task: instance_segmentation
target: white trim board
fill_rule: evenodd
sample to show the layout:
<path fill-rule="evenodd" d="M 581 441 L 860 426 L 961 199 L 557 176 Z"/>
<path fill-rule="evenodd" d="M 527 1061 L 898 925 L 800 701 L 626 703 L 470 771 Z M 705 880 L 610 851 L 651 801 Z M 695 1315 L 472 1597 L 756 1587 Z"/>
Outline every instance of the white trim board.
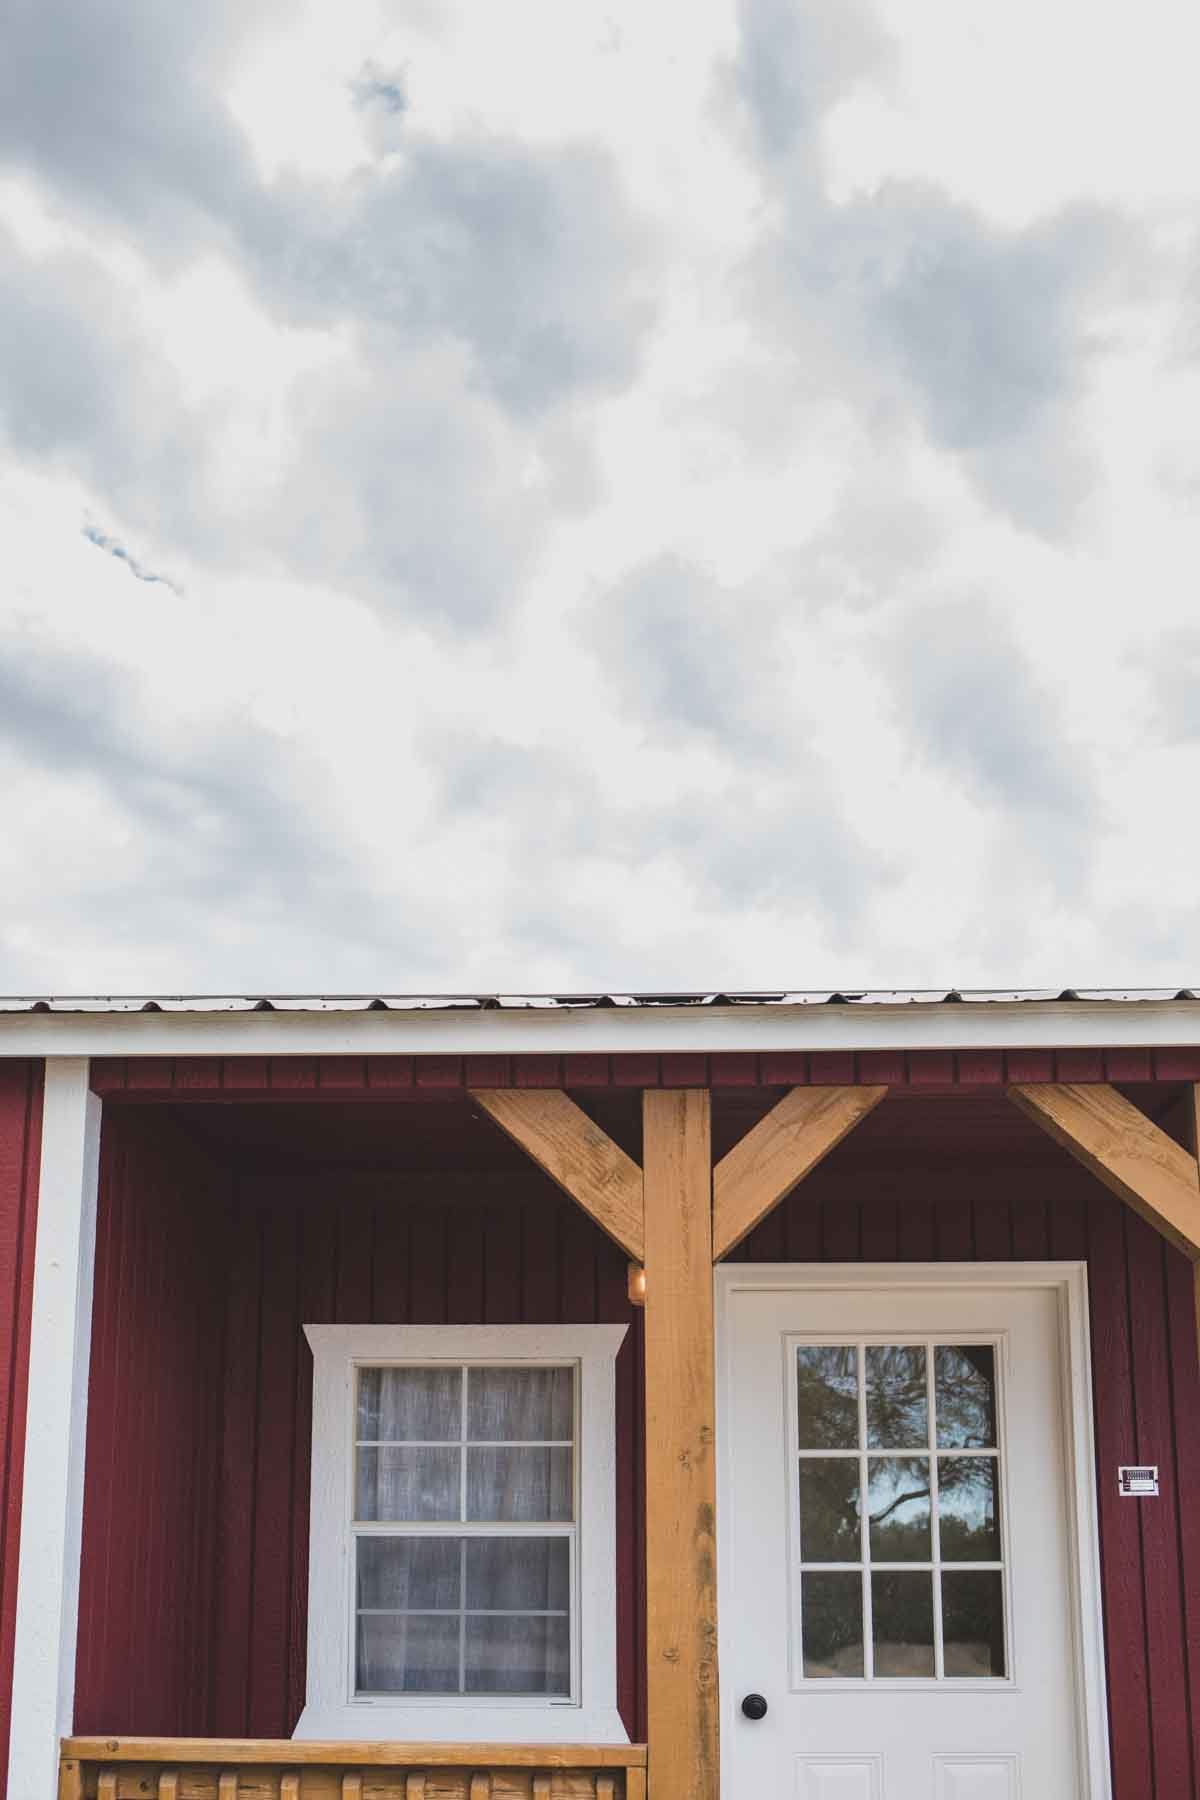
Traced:
<path fill-rule="evenodd" d="M 76 1656 L 101 1104 L 90 1091 L 87 1058 L 49 1059 L 46 1066 L 36 1235 L 10 1743 L 9 1793 L 15 1797 L 55 1792 L 59 1738 L 72 1730 Z"/>
<path fill-rule="evenodd" d="M 617 1707 L 615 1360 L 627 1328 L 626 1324 L 478 1326 L 305 1325 L 314 1361 L 307 1700 L 293 1737 L 302 1740 L 352 1738 L 434 1742 L 588 1742 L 622 1744 L 630 1741 Z M 352 1513 L 353 1370 L 358 1362 L 575 1362 L 579 1368 L 577 1571 L 576 1585 L 578 1661 L 576 1697 L 570 1701 L 508 1700 L 477 1705 L 467 1700 L 396 1696 L 393 1700 L 355 1699 L 351 1692 L 349 1530 Z"/>
<path fill-rule="evenodd" d="M 1021 1003 L 876 1005 L 757 1005 L 539 1010 L 179 1013 L 0 1014 L 0 1054 L 11 1056 L 88 1056 L 636 1053 L 789 1052 L 936 1048 L 965 1049 L 1200 1046 L 1200 1003 L 1187 1001 L 1025 1002 Z"/>
<path fill-rule="evenodd" d="M 1083 1782 L 1082 1800 L 1112 1800 L 1095 1465 L 1094 1422 L 1086 1262 L 956 1263 L 726 1264 L 715 1267 L 717 1515 L 718 1567 L 730 1564 L 730 1509 L 720 1501 L 729 1490 L 730 1473 L 724 1461 L 725 1425 L 734 1403 L 728 1373 L 729 1299 L 734 1291 L 789 1292 L 844 1290 L 1050 1289 L 1057 1300 L 1063 1417 L 1069 1421 L 1065 1450 L 1072 1591 L 1071 1607 L 1076 1656 L 1078 1750 Z"/>

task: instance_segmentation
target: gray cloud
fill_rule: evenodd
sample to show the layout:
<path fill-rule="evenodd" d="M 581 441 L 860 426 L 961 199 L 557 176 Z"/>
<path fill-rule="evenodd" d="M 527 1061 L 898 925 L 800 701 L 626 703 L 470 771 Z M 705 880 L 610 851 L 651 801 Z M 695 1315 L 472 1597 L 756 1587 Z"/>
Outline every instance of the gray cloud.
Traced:
<path fill-rule="evenodd" d="M 253 6 L 222 0 L 180 7 L 158 5 L 157 0 L 14 0 L 5 13 L 4 57 L 0 59 L 0 159 L 24 169 L 126 229 L 143 233 L 159 256 L 190 250 L 198 233 L 224 235 L 234 219 L 245 223 L 261 203 L 259 185 L 243 135 L 220 98 L 220 80 L 240 42 L 279 13 L 278 0 L 257 0 Z"/>
<path fill-rule="evenodd" d="M 356 956 L 388 952 L 421 960 L 432 946 L 432 920 L 373 892 L 339 823 L 336 796 L 303 750 L 231 712 L 201 733 L 155 711 L 143 686 L 126 673 L 87 654 L 65 650 L 42 635 L 17 627 L 0 642 L 0 745 L 13 764 L 45 777 L 64 777 L 103 796 L 130 827 L 100 866 L 81 868 L 61 900 L 113 944 L 159 934 L 168 918 L 173 942 L 183 944 L 192 932 L 211 940 L 216 919 L 256 940 L 258 957 L 271 956 L 271 933 L 277 932 L 292 956 L 306 939 L 336 962 L 348 943 Z"/>
<path fill-rule="evenodd" d="M 796 5 L 793 0 L 741 0 L 738 10 L 740 34 L 739 52 L 720 85 L 723 94 L 732 94 L 744 109 L 757 144 L 769 158 L 782 156 L 807 139 L 828 108 L 866 79 L 886 71 L 892 60 L 893 48 L 874 11 L 860 0 L 838 0 L 837 5 Z"/>
<path fill-rule="evenodd" d="M 705 570 L 677 555 L 664 554 L 632 569 L 622 580 L 596 598 L 581 621 L 581 638 L 596 654 L 618 702 L 641 721 L 648 734 L 668 741 L 682 733 L 699 733 L 743 754 L 763 750 L 778 739 L 780 689 L 788 689 L 789 655 L 778 634 L 782 615 L 788 607 L 773 584 L 764 580 L 745 592 L 722 588 Z"/>
<path fill-rule="evenodd" d="M 876 662 L 902 729 L 924 760 L 953 777 L 1039 865 L 1048 881 L 1065 893 L 1083 882 L 1099 819 L 1099 802 L 1086 759 L 1067 739 L 1061 707 L 1015 638 L 1001 610 L 986 599 L 936 603 L 910 609 L 892 630 L 877 639 Z"/>
<path fill-rule="evenodd" d="M 835 397 L 854 406 L 874 436 L 902 436 L 915 420 L 934 445 L 954 457 L 984 500 L 1029 530 L 1053 537 L 1070 529 L 1098 476 L 1080 425 L 1079 404 L 1101 345 L 1104 302 L 1148 254 L 1136 224 L 1110 210 L 1080 204 L 1019 230 L 995 226 L 930 183 L 889 181 L 867 197 L 835 205 L 827 195 L 818 128 L 832 107 L 864 82 L 887 80 L 894 53 L 876 11 L 863 5 L 795 7 L 786 0 L 742 0 L 740 48 L 728 81 L 750 119 L 764 187 L 775 203 L 775 224 L 754 248 L 746 270 L 745 299 L 782 352 L 779 380 L 791 387 L 793 430 L 803 430 L 810 401 Z"/>
<path fill-rule="evenodd" d="M 1136 665 L 1147 682 L 1151 707 L 1151 729 L 1157 737 L 1174 746 L 1200 741 L 1200 630 L 1184 627 L 1158 633 L 1152 644 L 1143 650 Z"/>

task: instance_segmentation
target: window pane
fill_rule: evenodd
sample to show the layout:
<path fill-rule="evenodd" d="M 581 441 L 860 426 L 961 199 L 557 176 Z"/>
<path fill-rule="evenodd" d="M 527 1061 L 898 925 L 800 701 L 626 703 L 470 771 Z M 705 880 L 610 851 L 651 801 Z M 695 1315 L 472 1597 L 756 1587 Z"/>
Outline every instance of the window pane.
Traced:
<path fill-rule="evenodd" d="M 901 1448 L 924 1447 L 928 1442 L 928 1416 L 925 1350 L 923 1346 L 876 1346 L 867 1346 L 865 1354 L 868 1433 L 868 1446 L 874 1448 Z"/>
<path fill-rule="evenodd" d="M 446 1610 L 461 1606 L 461 1540 L 447 1537 L 425 1538 L 397 1538 L 359 1537 L 357 1541 L 357 1604 L 361 1609 Z"/>
<path fill-rule="evenodd" d="M 565 1537 L 545 1538 L 515 1537 L 467 1540 L 466 1607 L 489 1611 L 568 1611 L 570 1590 L 570 1561 L 569 1540 Z"/>
<path fill-rule="evenodd" d="M 995 1375 L 995 1353 L 992 1345 L 976 1346 L 939 1346 L 935 1352 L 935 1382 L 938 1446 L 944 1448 L 990 1448 L 996 1445 Z"/>
<path fill-rule="evenodd" d="M 938 1459 L 941 1556 L 947 1561 L 997 1561 L 1001 1556 L 998 1508 L 998 1464 L 995 1458 L 956 1457 Z"/>
<path fill-rule="evenodd" d="M 804 1673 L 807 1678 L 860 1677 L 864 1674 L 864 1652 L 862 1618 L 862 1577 L 856 1572 L 806 1573 L 802 1577 L 802 1626 Z"/>
<path fill-rule="evenodd" d="M 472 1520 L 567 1521 L 573 1517 L 573 1452 L 569 1449 L 471 1449 L 467 1453 L 467 1517 Z"/>
<path fill-rule="evenodd" d="M 459 1674 L 460 1623 L 458 1616 L 418 1615 L 368 1615 L 357 1618 L 356 1689 L 359 1693 L 422 1693 L 453 1694 L 460 1691 Z"/>
<path fill-rule="evenodd" d="M 469 1368 L 467 1375 L 468 1409 L 468 1438 L 474 1441 L 572 1440 L 573 1431 L 574 1370 L 570 1368 L 497 1368 Z"/>
<path fill-rule="evenodd" d="M 524 1694 L 567 1696 L 570 1691 L 569 1626 L 566 1618 L 468 1616 L 466 1622 L 466 1692 L 471 1693 Z"/>
<path fill-rule="evenodd" d="M 932 1576 L 930 1572 L 887 1571 L 872 1573 L 873 1638 L 875 1655 L 874 1670 L 877 1677 L 919 1678 L 934 1676 Z"/>
<path fill-rule="evenodd" d="M 861 1560 L 859 1459 L 855 1458 L 806 1458 L 799 1462 L 799 1489 L 801 1556 L 804 1562 L 848 1562 Z"/>
<path fill-rule="evenodd" d="M 797 1398 L 800 1448 L 857 1448 L 859 1443 L 857 1353 L 855 1346 L 800 1346 L 797 1351 Z"/>
<path fill-rule="evenodd" d="M 360 1368 L 358 1376 L 357 1439 L 389 1442 L 458 1440 L 461 1435 L 461 1368 L 438 1366 L 422 1368 Z"/>
<path fill-rule="evenodd" d="M 890 1562 L 930 1561 L 931 1557 L 930 1506 L 930 1467 L 928 1457 L 872 1457 L 869 1463 L 869 1490 L 868 1501 L 870 1552 L 873 1561 Z"/>
<path fill-rule="evenodd" d="M 460 1518 L 460 1449 L 388 1447 L 357 1450 L 356 1517 L 366 1521 L 452 1520 Z"/>
<path fill-rule="evenodd" d="M 945 1675 L 961 1677 L 1003 1677 L 1006 1672 L 1004 1639 L 1002 1578 L 999 1571 L 954 1571 L 942 1576 L 944 1661 Z"/>

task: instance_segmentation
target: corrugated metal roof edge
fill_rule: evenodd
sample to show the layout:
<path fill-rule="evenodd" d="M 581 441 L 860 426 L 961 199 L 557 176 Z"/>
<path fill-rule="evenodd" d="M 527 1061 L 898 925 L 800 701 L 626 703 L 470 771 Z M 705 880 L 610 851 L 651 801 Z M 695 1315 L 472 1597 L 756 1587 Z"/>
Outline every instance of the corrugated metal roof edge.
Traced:
<path fill-rule="evenodd" d="M 557 994 L 500 994 L 200 995 L 0 996 L 0 1014 L 71 1014 L 311 1012 L 591 1011 L 604 1008 L 793 1007 L 834 1006 L 903 1008 L 934 1005 L 1117 1004 L 1156 1004 L 1200 1001 L 1200 987 L 1164 988 L 1103 988 L 863 990 L 859 989 Z"/>

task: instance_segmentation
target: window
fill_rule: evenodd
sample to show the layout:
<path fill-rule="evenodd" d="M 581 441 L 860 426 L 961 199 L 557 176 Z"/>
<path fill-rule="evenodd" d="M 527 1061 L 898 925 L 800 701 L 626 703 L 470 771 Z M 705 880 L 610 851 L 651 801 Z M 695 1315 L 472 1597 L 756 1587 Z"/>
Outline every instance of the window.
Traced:
<path fill-rule="evenodd" d="M 626 1741 L 615 1705 L 614 1362 L 625 1327 L 312 1327 L 305 1328 L 314 1352 L 313 1483 L 310 1554 L 309 1692 L 297 1736 L 419 1737 L 453 1741 L 533 1738 Z"/>
<path fill-rule="evenodd" d="M 799 1541 L 800 1677 L 805 1681 L 995 1681 L 1009 1676 L 1006 1644 L 997 1353 L 995 1344 L 928 1340 L 912 1342 L 801 1342 L 794 1354 L 794 1410 L 797 1458 L 794 1525 Z"/>

